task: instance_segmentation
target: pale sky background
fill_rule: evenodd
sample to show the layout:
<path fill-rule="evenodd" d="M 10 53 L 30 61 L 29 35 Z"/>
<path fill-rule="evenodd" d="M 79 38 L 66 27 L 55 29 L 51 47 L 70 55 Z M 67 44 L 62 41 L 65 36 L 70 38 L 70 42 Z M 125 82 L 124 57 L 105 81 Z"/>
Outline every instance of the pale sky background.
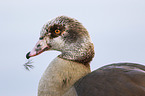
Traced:
<path fill-rule="evenodd" d="M 49 51 L 42 54 L 36 57 L 32 58 L 35 68 L 30 71 L 24 70 L 23 64 L 27 61 L 25 57 L 26 53 L 32 49 L 37 41 L 39 37 L 40 31 L 43 25 L 49 20 L 55 17 L 60 15 L 64 15 L 75 18 L 81 22 L 88 30 L 95 46 L 95 56 L 91 64 L 91 69 L 94 70 L 104 65 L 113 63 L 122 62 L 131 62 L 143 64 L 145 65 L 145 0 L 71 0 L 73 1 L 65 0 L 5 0 L 0 0 L 0 62 L 0 96 L 36 96 L 37 92 L 38 84 L 42 74 L 50 62 L 60 53 L 55 51 Z"/>

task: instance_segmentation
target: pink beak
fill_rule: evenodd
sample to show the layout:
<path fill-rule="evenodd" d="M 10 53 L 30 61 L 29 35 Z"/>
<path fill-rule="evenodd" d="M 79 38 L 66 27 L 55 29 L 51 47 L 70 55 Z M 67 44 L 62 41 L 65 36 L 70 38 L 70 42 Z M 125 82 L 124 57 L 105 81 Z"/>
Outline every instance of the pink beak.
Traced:
<path fill-rule="evenodd" d="M 31 51 L 26 54 L 26 58 L 29 59 L 31 57 L 41 54 L 41 53 L 50 49 L 50 45 L 47 44 L 45 40 L 39 40 L 36 44 L 32 51 Z"/>

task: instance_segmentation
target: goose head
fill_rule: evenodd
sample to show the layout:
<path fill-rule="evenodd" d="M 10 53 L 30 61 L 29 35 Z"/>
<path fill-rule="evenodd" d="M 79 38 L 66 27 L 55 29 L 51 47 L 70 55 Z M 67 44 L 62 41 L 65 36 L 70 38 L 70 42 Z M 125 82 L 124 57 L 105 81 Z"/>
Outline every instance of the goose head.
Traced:
<path fill-rule="evenodd" d="M 40 37 L 38 42 L 36 43 L 35 47 L 31 51 L 27 53 L 26 58 L 28 59 L 31 57 L 38 55 L 43 52 L 45 51 L 52 50 L 56 50 L 61 52 L 62 53 L 58 56 L 61 58 L 65 59 L 79 62 L 84 63 L 89 63 L 92 59 L 94 56 L 94 47 L 87 30 L 86 29 L 82 24 L 75 19 L 65 16 L 60 16 L 51 20 L 43 26 L 43 27 L 40 33 Z"/>

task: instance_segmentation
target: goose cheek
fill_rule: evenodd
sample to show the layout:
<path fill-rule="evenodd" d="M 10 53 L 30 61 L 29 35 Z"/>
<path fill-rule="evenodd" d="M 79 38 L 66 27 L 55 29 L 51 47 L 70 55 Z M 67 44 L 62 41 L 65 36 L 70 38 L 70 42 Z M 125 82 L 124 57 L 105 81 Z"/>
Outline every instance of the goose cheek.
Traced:
<path fill-rule="evenodd" d="M 26 54 L 26 58 L 29 59 L 29 58 L 40 54 L 45 51 L 49 50 L 51 47 L 51 46 L 47 44 L 45 40 L 39 40 L 36 44 L 35 46 L 31 51 Z"/>

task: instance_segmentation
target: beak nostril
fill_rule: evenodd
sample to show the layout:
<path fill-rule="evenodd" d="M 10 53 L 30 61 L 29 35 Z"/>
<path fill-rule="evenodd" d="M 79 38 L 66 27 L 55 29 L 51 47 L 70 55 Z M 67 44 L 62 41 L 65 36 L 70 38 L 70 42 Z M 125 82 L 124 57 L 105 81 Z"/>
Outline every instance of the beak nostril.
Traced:
<path fill-rule="evenodd" d="M 42 45 L 38 44 L 37 47 L 40 47 Z"/>
<path fill-rule="evenodd" d="M 43 40 L 44 37 L 40 37 L 39 40 Z"/>

